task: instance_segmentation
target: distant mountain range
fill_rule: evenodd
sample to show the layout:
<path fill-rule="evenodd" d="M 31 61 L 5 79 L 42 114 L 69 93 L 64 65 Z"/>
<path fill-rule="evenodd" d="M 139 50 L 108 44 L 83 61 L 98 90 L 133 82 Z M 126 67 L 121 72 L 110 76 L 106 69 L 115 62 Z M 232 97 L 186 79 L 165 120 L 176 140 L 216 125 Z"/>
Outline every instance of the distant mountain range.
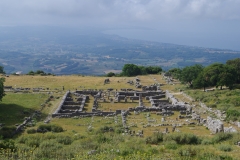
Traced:
<path fill-rule="evenodd" d="M 150 65 L 155 66 L 160 66 L 165 70 L 175 67 L 182 67 L 195 64 L 197 63 L 205 66 L 216 62 L 225 63 L 228 59 L 240 58 L 240 52 L 238 51 L 227 50 L 179 45 L 129 39 L 114 35 L 102 34 L 98 32 L 92 32 L 90 33 L 73 31 L 64 29 L 42 28 L 17 28 L 1 27 L 0 38 L 0 65 L 4 67 L 5 71 L 9 74 L 21 71 L 25 74 L 31 70 L 35 71 L 40 70 L 56 74 L 73 74 L 96 75 L 101 75 L 110 72 L 119 72 L 124 64 L 129 63 L 146 66 Z"/>

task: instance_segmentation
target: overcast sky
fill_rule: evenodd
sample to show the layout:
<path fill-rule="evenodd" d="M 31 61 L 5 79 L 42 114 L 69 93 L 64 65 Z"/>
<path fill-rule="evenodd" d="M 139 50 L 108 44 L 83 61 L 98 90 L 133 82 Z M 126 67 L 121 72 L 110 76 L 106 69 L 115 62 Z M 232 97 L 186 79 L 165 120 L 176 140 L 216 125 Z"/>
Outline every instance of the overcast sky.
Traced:
<path fill-rule="evenodd" d="M 199 46 L 215 48 L 222 48 L 240 50 L 240 0 L 0 0 L 0 26 L 53 26 L 76 27 L 99 28 L 105 33 L 116 34 L 126 37 L 140 39 L 179 44 Z"/>

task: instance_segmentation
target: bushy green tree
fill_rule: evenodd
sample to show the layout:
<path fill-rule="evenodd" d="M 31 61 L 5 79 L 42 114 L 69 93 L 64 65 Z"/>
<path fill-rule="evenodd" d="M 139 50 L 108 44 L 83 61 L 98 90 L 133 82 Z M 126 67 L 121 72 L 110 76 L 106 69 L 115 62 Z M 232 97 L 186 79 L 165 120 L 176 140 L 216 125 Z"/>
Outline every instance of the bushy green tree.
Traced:
<path fill-rule="evenodd" d="M 157 66 L 147 66 L 149 67 L 144 67 L 146 68 L 146 72 L 149 74 L 157 74 L 161 72 L 162 72 L 162 68 Z"/>
<path fill-rule="evenodd" d="M 208 84 L 209 82 L 210 86 L 217 86 L 219 82 L 219 77 L 220 79 L 219 75 L 224 71 L 224 64 L 219 63 L 215 63 L 213 64 L 212 64 L 206 67 L 203 72 L 204 72 L 203 75 L 205 78 Z"/>
<path fill-rule="evenodd" d="M 190 87 L 193 87 L 193 82 L 203 70 L 203 66 L 198 64 L 197 64 L 193 66 L 188 66 L 182 69 L 180 77 L 180 81 L 183 83 L 185 83 L 189 84 Z"/>
<path fill-rule="evenodd" d="M 205 90 L 205 88 L 208 87 L 208 84 L 205 77 L 204 78 L 203 72 L 200 72 L 197 77 L 197 78 L 193 80 L 193 88 L 204 88 L 204 92 Z"/>
<path fill-rule="evenodd" d="M 240 58 L 235 58 L 237 59 L 229 60 L 225 63 L 227 64 L 225 65 L 233 67 L 236 72 L 236 76 L 235 74 L 236 79 L 236 83 L 238 83 L 239 85 L 240 81 Z"/>
<path fill-rule="evenodd" d="M 171 75 L 173 77 L 177 79 L 180 79 L 181 74 L 182 70 L 179 68 L 173 68 L 169 70 L 168 71 L 167 73 Z"/>
<path fill-rule="evenodd" d="M 38 70 L 34 73 L 39 74 L 47 74 L 45 72 L 41 70 Z"/>
<path fill-rule="evenodd" d="M 30 70 L 32 71 L 29 71 L 27 75 L 34 75 L 35 74 L 34 71 Z"/>
<path fill-rule="evenodd" d="M 141 71 L 141 75 L 147 75 L 148 74 L 146 68 L 147 67 L 142 66 L 138 66 Z"/>
<path fill-rule="evenodd" d="M 4 86 L 5 78 L 0 78 L 0 102 L 5 94 L 4 91 Z"/>
<path fill-rule="evenodd" d="M 54 74 L 50 73 L 45 73 L 44 71 L 40 70 L 38 70 L 35 72 L 31 70 L 31 71 L 28 72 L 27 75 L 43 75 L 41 76 L 49 75 L 53 75 L 54 77 Z"/>
<path fill-rule="evenodd" d="M 107 77 L 111 77 L 115 76 L 115 73 L 111 72 L 110 72 L 106 74 Z"/>
<path fill-rule="evenodd" d="M 157 66 L 146 66 L 148 67 L 142 66 L 138 66 L 134 64 L 125 64 L 122 70 L 122 71 L 121 75 L 124 76 L 133 76 L 140 75 L 153 74 L 157 74 L 161 72 L 162 70 L 162 68 Z"/>
<path fill-rule="evenodd" d="M 0 102 L 5 94 L 4 91 L 4 83 L 5 79 L 4 78 L 0 78 Z M 0 73 L 1 73 L 5 74 L 4 70 L 2 69 L 4 69 L 1 65 L 0 67 Z"/>
<path fill-rule="evenodd" d="M 190 87 L 197 88 L 205 88 L 210 86 L 215 87 L 219 87 L 222 89 L 223 86 L 229 87 L 227 88 L 232 89 L 234 88 L 234 84 L 239 83 L 240 83 L 240 58 L 236 58 L 238 59 L 228 60 L 226 64 L 218 63 L 214 63 L 206 67 L 204 67 L 201 65 L 197 64 L 192 66 L 188 66 L 182 69 L 176 68 L 170 69 L 167 73 L 175 78 L 179 79 L 182 83 L 188 83 Z"/>
<path fill-rule="evenodd" d="M 232 89 L 234 84 L 236 81 L 236 76 L 237 72 L 235 68 L 233 66 L 229 65 L 227 65 L 219 63 L 215 63 L 206 67 L 203 72 L 203 77 L 209 85 L 209 86 L 213 86 L 218 87 L 220 86 L 222 90 L 222 86 L 226 86 L 230 88 L 228 89 Z"/>
<path fill-rule="evenodd" d="M 220 86 L 222 90 L 222 86 L 230 87 L 228 88 L 231 89 L 232 89 L 237 77 L 236 76 L 237 72 L 232 66 L 224 65 L 224 69 L 223 70 L 219 75 L 219 79 L 217 83 L 216 87 Z"/>
<path fill-rule="evenodd" d="M 123 75 L 126 76 L 133 76 L 140 75 L 141 74 L 141 70 L 137 65 L 133 64 L 125 64 L 122 70 Z"/>
<path fill-rule="evenodd" d="M 0 66 L 0 74 L 5 74 L 4 67 L 2 66 Z"/>

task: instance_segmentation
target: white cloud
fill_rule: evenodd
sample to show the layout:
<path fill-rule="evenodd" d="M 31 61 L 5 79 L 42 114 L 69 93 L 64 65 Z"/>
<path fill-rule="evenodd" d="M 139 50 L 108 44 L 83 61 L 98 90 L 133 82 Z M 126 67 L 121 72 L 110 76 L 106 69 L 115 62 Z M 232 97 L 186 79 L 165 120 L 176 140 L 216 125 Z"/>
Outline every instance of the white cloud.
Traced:
<path fill-rule="evenodd" d="M 211 37 L 218 37 L 222 35 L 222 41 L 226 42 L 232 40 L 239 46 L 236 37 L 240 36 L 239 26 L 240 28 L 240 0 L 0 0 L 0 26 L 15 25 L 52 25 L 57 26 L 98 27 L 105 29 L 123 29 L 150 28 L 154 30 L 153 34 L 146 34 L 140 35 L 142 31 L 141 31 L 134 35 L 141 36 L 144 38 L 149 35 L 149 39 L 155 36 L 156 38 L 161 37 L 163 42 L 166 38 L 170 37 L 168 42 L 179 43 L 173 40 L 179 39 L 181 43 L 185 37 L 190 37 L 187 42 L 192 42 L 194 37 L 196 37 L 196 44 L 201 41 L 197 40 L 202 38 L 202 42 L 207 43 Z M 154 32 L 159 30 L 158 35 Z M 212 39 L 211 42 L 216 41 L 216 39 Z"/>
<path fill-rule="evenodd" d="M 75 21 L 84 20 L 88 22 L 96 23 L 105 22 L 114 23 L 147 22 L 169 19 L 189 19 L 189 20 L 198 18 L 205 19 L 218 19 L 226 20 L 231 19 L 236 20 L 240 20 L 240 12 L 239 8 L 240 4 L 240 0 L 40 0 L 0 0 L 0 24 L 4 26 L 4 23 L 40 23 L 44 24 L 53 23 L 62 23 L 61 20 L 70 22 L 74 24 Z"/>

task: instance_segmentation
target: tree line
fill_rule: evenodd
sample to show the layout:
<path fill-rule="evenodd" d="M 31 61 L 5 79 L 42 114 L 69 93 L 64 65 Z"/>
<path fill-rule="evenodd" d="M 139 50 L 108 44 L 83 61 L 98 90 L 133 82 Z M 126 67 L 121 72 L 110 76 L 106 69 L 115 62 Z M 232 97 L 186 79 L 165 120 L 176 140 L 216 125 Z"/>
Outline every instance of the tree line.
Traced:
<path fill-rule="evenodd" d="M 162 68 L 158 66 L 140 66 L 133 64 L 125 64 L 122 69 L 122 72 L 120 74 L 116 74 L 112 72 L 110 72 L 106 75 L 107 77 L 118 76 L 126 76 L 128 77 L 140 75 L 155 74 L 157 74 L 161 72 L 162 72 Z"/>
<path fill-rule="evenodd" d="M 4 82 L 5 80 L 2 76 L 0 79 L 0 101 L 1 101 L 3 96 L 5 95 L 4 90 Z M 1 65 L 0 68 L 0 74 L 5 74 L 4 69 Z"/>
<path fill-rule="evenodd" d="M 35 72 L 31 70 L 31 71 L 28 72 L 27 75 L 40 75 L 44 76 L 49 75 L 53 75 L 55 74 L 49 73 L 45 73 L 44 71 L 40 70 L 38 70 Z"/>
<path fill-rule="evenodd" d="M 238 84 L 240 84 L 240 58 L 235 58 L 237 59 L 229 60 L 225 63 L 227 64 L 219 63 L 214 63 L 208 66 L 204 67 L 202 65 L 198 64 L 197 64 L 190 66 L 185 67 L 181 69 L 179 68 L 175 68 L 171 69 L 166 73 L 169 75 L 173 76 L 173 77 L 178 79 L 183 83 L 187 84 L 191 88 L 204 88 L 204 92 L 206 87 L 220 87 L 221 90 L 223 86 L 229 87 L 227 88 L 232 89 Z"/>

